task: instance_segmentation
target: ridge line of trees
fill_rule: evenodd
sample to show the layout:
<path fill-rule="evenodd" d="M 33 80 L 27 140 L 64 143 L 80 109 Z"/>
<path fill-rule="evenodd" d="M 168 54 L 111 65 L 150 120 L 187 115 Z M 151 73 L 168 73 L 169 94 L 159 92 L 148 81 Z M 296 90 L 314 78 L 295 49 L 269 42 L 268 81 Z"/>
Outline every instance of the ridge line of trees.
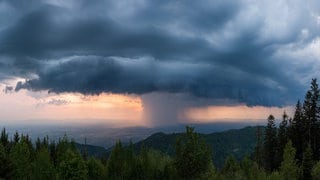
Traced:
<path fill-rule="evenodd" d="M 292 150 L 294 167 L 295 176 L 292 175 L 290 179 L 320 179 L 320 169 L 319 165 L 320 155 L 320 90 L 316 79 L 312 79 L 310 88 L 306 93 L 303 103 L 298 100 L 295 109 L 293 118 L 289 118 L 285 111 L 278 128 L 276 127 L 274 115 L 270 115 L 267 120 L 267 124 L 263 136 L 261 132 L 257 132 L 257 138 L 258 140 L 254 155 L 255 161 L 259 163 L 259 166 L 264 168 L 267 172 L 271 173 L 280 170 L 282 163 L 289 157 L 285 157 L 286 145 L 290 144 L 294 150 Z M 262 140 L 261 136 L 265 138 Z"/>

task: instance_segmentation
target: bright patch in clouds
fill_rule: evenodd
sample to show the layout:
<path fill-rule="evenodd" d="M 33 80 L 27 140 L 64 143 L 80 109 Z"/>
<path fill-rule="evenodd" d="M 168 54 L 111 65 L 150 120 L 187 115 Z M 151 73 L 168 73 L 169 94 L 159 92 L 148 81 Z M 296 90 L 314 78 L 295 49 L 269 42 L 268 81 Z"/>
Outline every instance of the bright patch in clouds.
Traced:
<path fill-rule="evenodd" d="M 62 123 L 98 124 L 102 124 L 118 126 L 137 126 L 145 124 L 142 117 L 143 111 L 140 98 L 135 96 L 111 94 L 104 93 L 98 96 L 94 95 L 87 96 L 77 93 L 47 94 L 49 93 L 44 91 L 38 92 L 32 92 L 25 90 L 14 92 L 5 93 L 3 84 L 1 87 L 3 90 L 0 94 L 0 103 L 1 109 L 0 118 L 0 122 L 8 123 L 12 124 L 24 122 L 27 123 L 47 123 L 51 124 Z"/>
<path fill-rule="evenodd" d="M 210 106 L 202 108 L 191 108 L 187 109 L 183 116 L 184 118 L 189 119 L 190 122 L 204 122 L 225 121 L 229 121 L 233 122 L 236 120 L 240 120 L 256 122 L 261 122 L 261 120 L 265 120 L 272 113 L 276 118 L 280 119 L 285 111 L 289 116 L 293 116 L 294 107 L 290 106 L 281 108 L 275 107 L 267 108 L 269 107 L 257 106 L 250 107 L 243 105 L 239 105 L 237 106 Z"/>

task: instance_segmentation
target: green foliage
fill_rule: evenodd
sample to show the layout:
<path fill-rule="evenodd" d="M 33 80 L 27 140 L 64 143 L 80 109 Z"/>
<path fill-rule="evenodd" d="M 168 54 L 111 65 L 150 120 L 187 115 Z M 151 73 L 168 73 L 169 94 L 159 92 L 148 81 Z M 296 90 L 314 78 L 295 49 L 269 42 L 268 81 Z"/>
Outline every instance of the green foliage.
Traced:
<path fill-rule="evenodd" d="M 37 153 L 34 161 L 32 164 L 32 179 L 38 180 L 49 179 L 55 179 L 56 173 L 52 162 L 51 161 L 48 149 L 45 148 L 41 148 Z"/>
<path fill-rule="evenodd" d="M 261 179 L 265 179 L 265 172 L 261 169 L 259 167 L 257 163 L 253 161 L 248 157 L 247 156 L 241 161 L 240 165 L 241 169 L 241 175 L 242 179 L 251 180 Z"/>
<path fill-rule="evenodd" d="M 264 152 L 265 158 L 264 156 L 265 165 L 266 171 L 267 169 L 270 173 L 271 172 L 277 168 L 277 150 L 278 146 L 277 137 L 277 131 L 275 123 L 275 119 L 273 115 L 270 115 L 268 118 L 268 122 L 267 126 L 265 130 Z"/>
<path fill-rule="evenodd" d="M 0 142 L 0 180 L 1 178 L 8 179 L 11 175 L 11 171 L 12 171 L 11 167 L 11 163 L 9 158 L 3 145 Z"/>
<path fill-rule="evenodd" d="M 89 158 L 87 161 L 88 175 L 88 179 L 93 180 L 99 180 L 106 179 L 106 169 L 104 165 L 102 164 L 100 160 L 93 158 Z"/>
<path fill-rule="evenodd" d="M 61 155 L 61 156 L 58 167 L 58 173 L 59 179 L 70 179 L 79 180 L 83 179 L 83 180 L 87 179 L 87 169 L 86 164 L 82 158 L 81 154 L 70 149 L 67 149 L 65 153 Z"/>
<path fill-rule="evenodd" d="M 13 173 L 15 178 L 18 179 L 29 179 L 31 176 L 31 165 L 30 167 L 31 161 L 31 153 L 27 143 L 25 140 L 21 140 L 19 143 L 13 146 L 10 152 L 10 158 L 12 161 L 12 163 L 14 171 Z"/>
<path fill-rule="evenodd" d="M 291 127 L 291 132 L 289 135 L 289 137 L 292 141 L 293 145 L 296 149 L 296 158 L 297 158 L 299 163 L 301 164 L 303 156 L 304 145 L 305 139 L 306 141 L 304 134 L 305 136 L 305 130 L 303 122 L 303 113 L 300 101 L 298 101 L 296 105 L 295 112 L 292 122 Z"/>
<path fill-rule="evenodd" d="M 14 142 L 15 144 L 19 142 L 20 138 L 19 133 L 16 131 L 14 135 Z"/>
<path fill-rule="evenodd" d="M 266 175 L 267 176 L 265 171 L 263 170 L 265 169 L 261 169 L 255 161 L 252 165 L 251 169 L 250 170 L 250 177 L 249 175 L 248 179 L 256 180 L 257 179 L 261 180 L 259 179 L 263 180 L 261 179 L 266 179 Z"/>
<path fill-rule="evenodd" d="M 283 176 L 285 180 L 293 180 L 298 179 L 299 175 L 299 169 L 296 163 L 295 156 L 296 151 L 295 148 L 292 147 L 292 143 L 290 140 L 286 145 L 285 147 L 283 156 L 283 160 L 280 167 L 280 172 L 282 176 Z"/>
<path fill-rule="evenodd" d="M 280 175 L 282 174 L 278 173 L 280 172 L 274 171 L 267 177 L 267 180 L 284 180 L 283 176 Z"/>
<path fill-rule="evenodd" d="M 176 173 L 172 168 L 170 165 L 173 163 L 170 157 L 158 151 L 150 149 L 149 150 L 145 149 L 145 150 L 141 152 L 139 156 L 138 155 L 140 167 L 142 167 L 142 171 L 141 173 L 143 174 L 142 179 L 161 179 L 161 177 L 165 177 L 165 176 L 169 177 L 175 175 Z M 164 174 L 166 173 L 172 173 L 170 174 Z M 170 172 L 165 172 L 165 171 L 169 171 Z M 172 169 L 167 169 L 170 168 Z"/>
<path fill-rule="evenodd" d="M 56 164 L 58 164 L 62 161 L 64 160 L 65 153 L 67 150 L 76 151 L 76 149 L 74 143 L 70 142 L 66 135 L 60 140 L 59 140 L 58 144 L 53 147 L 50 148 L 52 148 L 51 150 L 55 152 L 51 155 L 54 156 L 55 156 L 56 160 L 55 158 Z M 56 149 L 53 149 L 54 148 Z"/>
<path fill-rule="evenodd" d="M 119 140 L 119 142 L 117 142 L 113 149 L 109 158 L 107 162 L 108 162 L 107 167 L 108 177 L 111 179 L 122 179 L 124 178 L 123 175 L 125 159 L 124 154 L 124 147 L 123 149 L 122 144 Z"/>
<path fill-rule="evenodd" d="M 227 179 L 239 179 L 240 177 L 240 166 L 233 156 L 229 156 L 226 160 L 225 165 L 222 170 L 222 172 Z"/>
<path fill-rule="evenodd" d="M 316 180 L 320 180 L 320 161 L 318 161 L 314 166 L 312 169 L 311 176 L 312 174 L 312 179 Z"/>
<path fill-rule="evenodd" d="M 217 172 L 214 166 L 212 165 L 214 164 L 211 164 L 207 172 L 204 173 L 198 178 L 202 180 L 215 179 L 219 179 L 221 178 Z M 176 178 L 175 178 L 173 179 L 178 179 Z"/>
<path fill-rule="evenodd" d="M 254 127 L 247 127 L 240 129 L 235 129 L 222 132 L 217 132 L 209 134 L 199 134 L 199 138 L 205 139 L 206 144 L 214 151 L 211 151 L 212 155 L 212 160 L 215 167 L 220 169 L 222 168 L 226 158 L 230 155 L 234 156 L 237 160 L 241 160 L 245 155 L 252 154 L 256 146 L 257 138 L 256 133 L 257 129 L 261 129 L 261 143 L 263 143 L 263 132 L 266 128 L 262 126 L 256 126 Z M 143 140 L 134 144 L 134 149 L 140 152 L 143 147 L 160 151 L 173 157 L 175 156 L 175 149 L 176 141 L 179 137 L 183 135 L 182 133 L 164 134 L 166 133 L 156 133 Z M 263 156 L 263 152 L 261 151 L 258 155 Z M 263 151 L 263 146 L 261 146 L 261 150 Z M 260 161 L 263 162 L 262 156 Z"/>
<path fill-rule="evenodd" d="M 6 149 L 9 143 L 8 136 L 8 135 L 5 128 L 3 128 L 1 132 L 0 141 L 1 145 L 2 144 Z"/>
<path fill-rule="evenodd" d="M 258 166 L 261 167 L 263 166 L 264 154 L 263 137 L 262 127 L 258 126 L 256 128 L 256 138 L 257 140 L 254 152 L 253 153 L 253 157 Z"/>
<path fill-rule="evenodd" d="M 186 127 L 186 134 L 181 137 L 177 140 L 176 148 L 176 152 L 175 163 L 177 170 L 178 174 L 183 178 L 195 178 L 200 177 L 203 173 L 207 172 L 210 166 L 212 157 L 211 158 L 211 154 L 209 146 L 203 140 L 199 138 L 199 135 L 194 132 L 194 128 L 188 127 Z"/>
<path fill-rule="evenodd" d="M 303 156 L 302 167 L 302 178 L 305 179 L 311 179 L 311 171 L 313 167 L 314 163 L 313 165 L 313 156 L 312 149 L 309 145 L 304 152 Z"/>
<path fill-rule="evenodd" d="M 288 139 L 288 115 L 284 111 L 282 118 L 282 120 L 279 126 L 278 135 L 278 145 L 277 160 L 276 164 L 278 167 L 281 163 L 283 159 L 283 157 L 284 149 L 287 143 Z"/>

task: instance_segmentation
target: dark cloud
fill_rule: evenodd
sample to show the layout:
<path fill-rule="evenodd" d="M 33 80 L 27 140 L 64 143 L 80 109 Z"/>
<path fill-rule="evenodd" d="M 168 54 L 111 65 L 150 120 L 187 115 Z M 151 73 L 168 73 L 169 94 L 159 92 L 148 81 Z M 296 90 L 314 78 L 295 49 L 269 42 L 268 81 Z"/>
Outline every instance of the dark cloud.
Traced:
<path fill-rule="evenodd" d="M 52 1 L 40 3 L 33 1 L 29 4 L 21 5 L 16 1 L 4 1 L 2 9 L 18 12 L 11 22 L 6 22 L 0 30 L 0 53 L 7 59 L 0 62 L 0 67 L 9 76 L 16 76 L 28 79 L 16 85 L 15 90 L 26 89 L 37 91 L 42 89 L 57 93 L 66 92 L 79 92 L 85 94 L 97 94 L 104 92 L 137 94 L 141 95 L 154 92 L 167 93 L 181 93 L 200 98 L 219 99 L 251 105 L 280 106 L 293 103 L 304 91 L 305 82 L 298 78 L 301 73 L 297 69 L 303 61 L 298 59 L 294 62 L 289 60 L 296 49 L 304 49 L 319 36 L 319 30 L 317 9 L 298 2 L 283 2 L 276 4 L 266 1 L 248 2 L 244 0 L 235 2 L 218 0 L 214 1 L 129 1 L 125 2 L 113 1 L 98 1 L 91 3 L 87 1 Z M 309 75 L 314 75 L 314 71 L 310 71 Z M 282 8 L 289 8 L 288 13 Z"/>
<path fill-rule="evenodd" d="M 65 92 L 79 92 L 85 94 L 98 94 L 103 92 L 124 93 L 143 94 L 153 92 L 188 93 L 198 97 L 221 99 L 236 99 L 238 103 L 246 103 L 250 105 L 260 104 L 269 106 L 281 104 L 288 96 L 288 90 L 280 84 L 263 76 L 252 76 L 252 74 L 230 67 L 215 65 L 186 63 L 178 62 L 161 62 L 151 58 L 130 59 L 124 58 L 106 58 L 95 56 L 75 56 L 51 64 L 49 68 L 44 68 L 38 72 L 39 78 L 33 79 L 18 83 L 15 90 L 26 89 L 37 91 L 42 90 L 47 90 L 58 93 Z"/>

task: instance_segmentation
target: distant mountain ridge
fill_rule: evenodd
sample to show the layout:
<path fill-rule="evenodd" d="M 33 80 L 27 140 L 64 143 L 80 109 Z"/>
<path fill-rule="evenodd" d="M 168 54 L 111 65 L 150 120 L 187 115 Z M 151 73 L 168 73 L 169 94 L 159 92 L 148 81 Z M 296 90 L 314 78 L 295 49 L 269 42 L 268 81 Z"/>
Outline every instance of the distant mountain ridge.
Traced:
<path fill-rule="evenodd" d="M 40 125 L 42 124 L 34 125 L 12 125 L 0 126 L 1 129 L 5 127 L 8 132 L 10 138 L 17 132 L 21 134 L 28 134 L 31 138 L 31 139 L 35 140 L 39 137 L 49 137 L 50 141 L 59 141 L 59 137 L 60 138 L 66 135 L 71 139 L 79 143 L 84 144 L 86 138 L 87 144 L 104 147 L 105 148 L 111 148 L 119 139 L 124 144 L 128 144 L 130 141 L 134 143 L 138 142 L 145 139 L 151 135 L 158 132 L 163 132 L 168 134 L 173 133 L 179 133 L 184 132 L 187 125 L 195 128 L 196 132 L 200 133 L 207 134 L 215 132 L 222 132 L 231 129 L 239 129 L 248 126 L 264 125 L 266 121 L 262 120 L 238 121 L 233 122 L 229 121 L 225 122 L 221 121 L 209 123 L 182 123 L 168 126 L 150 127 L 117 127 L 110 127 L 99 124 L 82 126 L 83 125 L 72 125 L 68 124 L 64 125 Z"/>
<path fill-rule="evenodd" d="M 220 168 L 223 165 L 226 158 L 231 155 L 240 161 L 245 155 L 250 156 L 253 152 L 256 145 L 257 138 L 256 136 L 257 126 L 253 127 L 249 126 L 241 129 L 234 129 L 221 132 L 216 132 L 209 134 L 198 134 L 203 138 L 213 151 L 213 161 L 216 167 Z M 155 149 L 160 151 L 169 155 L 174 155 L 176 139 L 183 134 L 181 133 L 166 134 L 164 133 L 160 132 L 154 134 L 143 140 L 134 144 L 134 148 L 139 151 L 143 146 L 149 148 Z"/>
<path fill-rule="evenodd" d="M 231 155 L 240 161 L 245 155 L 249 156 L 253 153 L 257 140 L 256 133 L 258 126 L 249 126 L 244 128 L 238 129 L 233 129 L 221 132 L 216 132 L 208 134 L 199 134 L 207 143 L 213 151 L 213 161 L 216 167 L 221 168 L 226 158 Z M 174 156 L 176 139 L 184 133 L 173 133 L 167 134 L 162 132 L 158 132 L 153 134 L 145 139 L 133 144 L 136 151 L 140 151 L 143 146 L 149 148 L 155 149 L 172 156 L 173 154 Z M 76 143 L 76 147 L 82 152 L 86 151 L 89 156 L 101 157 L 105 157 L 109 155 L 112 149 L 113 148 L 105 149 L 104 147 L 89 145 L 85 145 Z M 258 127 L 265 128 L 260 126 Z"/>

